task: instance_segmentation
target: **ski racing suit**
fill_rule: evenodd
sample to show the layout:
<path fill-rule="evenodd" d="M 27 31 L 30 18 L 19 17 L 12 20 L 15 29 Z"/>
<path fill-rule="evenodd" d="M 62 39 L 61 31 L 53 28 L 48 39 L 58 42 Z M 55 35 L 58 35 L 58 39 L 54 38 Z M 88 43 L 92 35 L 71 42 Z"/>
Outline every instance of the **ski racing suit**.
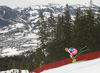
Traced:
<path fill-rule="evenodd" d="M 71 59 L 73 56 L 77 54 L 77 52 L 78 52 L 76 48 L 69 48 L 68 51 L 70 54 Z"/>

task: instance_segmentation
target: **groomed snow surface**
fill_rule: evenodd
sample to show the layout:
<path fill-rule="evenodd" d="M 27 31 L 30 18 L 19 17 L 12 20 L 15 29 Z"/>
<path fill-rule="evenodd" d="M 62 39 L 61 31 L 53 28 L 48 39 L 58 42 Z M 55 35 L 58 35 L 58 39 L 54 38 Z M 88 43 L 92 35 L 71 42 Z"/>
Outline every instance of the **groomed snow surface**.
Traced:
<path fill-rule="evenodd" d="M 82 61 L 69 64 L 67 64 L 67 65 L 56 68 L 50 69 L 51 70 L 46 70 L 40 73 L 100 73 L 100 58 L 96 59 L 87 61 Z"/>

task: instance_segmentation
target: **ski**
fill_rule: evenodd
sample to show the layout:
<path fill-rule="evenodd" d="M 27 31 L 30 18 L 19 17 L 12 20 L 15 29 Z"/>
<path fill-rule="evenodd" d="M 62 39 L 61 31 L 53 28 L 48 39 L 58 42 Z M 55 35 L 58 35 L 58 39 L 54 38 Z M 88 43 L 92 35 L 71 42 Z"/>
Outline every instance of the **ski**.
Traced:
<path fill-rule="evenodd" d="M 76 62 L 77 60 L 75 58 L 82 53 L 89 50 L 90 49 L 83 50 L 88 46 L 86 46 L 84 47 L 79 50 L 78 54 L 71 58 L 73 59 L 72 63 Z"/>

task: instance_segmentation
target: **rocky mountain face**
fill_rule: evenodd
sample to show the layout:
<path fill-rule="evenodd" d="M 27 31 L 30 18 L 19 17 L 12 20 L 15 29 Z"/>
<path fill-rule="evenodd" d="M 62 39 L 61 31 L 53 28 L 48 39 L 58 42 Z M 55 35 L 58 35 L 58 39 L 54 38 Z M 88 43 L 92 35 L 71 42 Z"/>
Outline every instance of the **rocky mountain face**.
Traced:
<path fill-rule="evenodd" d="M 10 20 L 8 19 L 15 20 L 17 17 L 18 19 L 18 17 L 20 14 L 21 13 L 16 10 L 10 8 L 6 6 L 0 6 L 0 17 L 4 18 L 5 19 L 6 19 Z"/>
<path fill-rule="evenodd" d="M 6 6 L 0 6 L 0 24 L 1 26 L 0 27 L 9 25 L 10 24 L 14 24 L 12 23 L 17 22 L 18 19 L 21 14 L 20 13 L 20 12 L 14 9 L 12 9 Z"/>
<path fill-rule="evenodd" d="M 60 14 L 64 14 L 65 10 L 65 6 L 57 4 L 48 4 L 46 5 L 33 5 L 26 8 L 18 8 L 18 7 L 14 9 L 12 9 L 6 6 L 0 6 L 0 55 L 3 56 L 19 55 L 20 54 L 27 51 L 35 51 L 35 50 L 37 47 L 37 41 L 38 43 L 37 38 L 38 36 L 36 34 L 38 30 L 35 28 L 38 26 L 37 22 L 39 18 L 41 12 L 43 12 L 43 14 L 47 17 L 44 19 L 48 19 L 49 16 L 51 12 L 52 12 L 55 17 L 59 15 Z M 78 7 L 80 7 L 82 11 L 86 12 L 85 11 L 85 8 L 88 6 L 82 5 L 71 5 L 69 6 L 70 12 L 73 18 L 75 16 L 75 12 Z M 99 10 L 97 5 L 93 5 L 95 6 L 95 11 Z"/>

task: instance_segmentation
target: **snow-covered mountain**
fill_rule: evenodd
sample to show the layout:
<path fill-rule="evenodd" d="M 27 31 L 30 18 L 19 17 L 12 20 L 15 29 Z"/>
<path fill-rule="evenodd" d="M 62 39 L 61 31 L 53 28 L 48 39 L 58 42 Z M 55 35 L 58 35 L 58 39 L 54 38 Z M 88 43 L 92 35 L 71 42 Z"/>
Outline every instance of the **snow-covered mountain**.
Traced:
<path fill-rule="evenodd" d="M 55 17 L 59 15 L 60 14 L 64 14 L 65 10 L 65 6 L 58 4 L 52 4 L 48 3 L 50 4 L 32 5 L 31 6 L 24 8 L 20 8 L 18 7 L 14 9 L 11 8 L 6 6 L 0 6 L 0 55 L 2 56 L 11 55 L 9 56 L 14 55 L 18 55 L 26 51 L 35 51 L 35 50 L 37 47 L 38 46 L 37 43 L 38 42 L 37 39 L 38 36 L 36 34 L 38 30 L 35 28 L 38 26 L 37 22 L 39 18 L 41 12 L 43 12 L 43 13 L 46 17 L 47 20 L 51 12 L 53 13 Z M 85 7 L 86 9 L 89 5 L 90 4 L 85 5 L 81 5 L 77 4 L 79 5 L 69 5 L 70 13 L 73 16 L 71 17 L 75 16 L 75 12 L 78 7 L 80 7 L 82 11 L 86 12 L 85 11 Z M 99 6 L 98 6 L 94 4 L 93 5 L 95 8 L 96 13 L 97 11 Z"/>

